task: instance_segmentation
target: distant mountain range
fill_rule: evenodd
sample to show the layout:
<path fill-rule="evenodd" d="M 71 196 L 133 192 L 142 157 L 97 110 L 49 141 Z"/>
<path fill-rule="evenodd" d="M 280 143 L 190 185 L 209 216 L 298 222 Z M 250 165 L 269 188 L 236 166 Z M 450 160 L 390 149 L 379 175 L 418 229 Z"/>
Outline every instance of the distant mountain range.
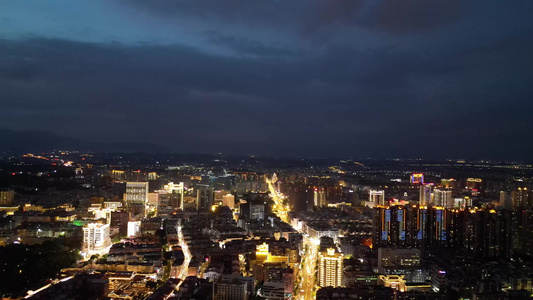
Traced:
<path fill-rule="evenodd" d="M 16 131 L 4 129 L 0 129 L 0 152 L 45 152 L 55 150 L 71 150 L 84 151 L 107 152 L 117 152 L 128 153 L 135 152 L 158 153 L 167 153 L 171 151 L 163 146 L 149 143 L 101 143 L 87 142 L 72 138 L 62 136 L 48 132 L 38 131 Z"/>

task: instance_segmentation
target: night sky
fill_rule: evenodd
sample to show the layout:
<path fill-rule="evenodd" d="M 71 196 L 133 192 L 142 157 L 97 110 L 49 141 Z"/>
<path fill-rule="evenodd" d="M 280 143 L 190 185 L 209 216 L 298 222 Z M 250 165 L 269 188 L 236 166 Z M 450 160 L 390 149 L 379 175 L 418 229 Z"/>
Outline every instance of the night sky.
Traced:
<path fill-rule="evenodd" d="M 147 1 L 143 0 L 39 1 L 0 0 L 0 128 L 19 131 L 38 130 L 91 142 L 143 142 L 161 145 L 180 153 L 186 152 L 323 157 L 327 156 L 495 159 L 533 160 L 533 1 L 469 1 L 457 0 L 435 1 L 310 1 Z"/>

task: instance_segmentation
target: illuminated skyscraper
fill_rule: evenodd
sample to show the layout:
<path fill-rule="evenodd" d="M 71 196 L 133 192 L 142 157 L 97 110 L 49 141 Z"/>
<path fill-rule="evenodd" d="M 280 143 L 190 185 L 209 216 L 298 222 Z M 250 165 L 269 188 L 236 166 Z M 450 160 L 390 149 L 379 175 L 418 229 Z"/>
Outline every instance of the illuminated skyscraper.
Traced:
<path fill-rule="evenodd" d="M 421 206 L 417 209 L 415 232 L 416 236 L 415 243 L 416 248 L 423 249 L 429 247 L 429 235 L 430 231 L 429 224 L 429 212 L 427 206 Z"/>
<path fill-rule="evenodd" d="M 164 190 L 169 194 L 170 199 L 172 208 L 174 209 L 183 208 L 184 188 L 184 183 L 182 182 L 178 183 L 180 184 L 175 184 L 171 182 L 164 186 Z"/>
<path fill-rule="evenodd" d="M 385 204 L 385 191 L 383 190 L 370 190 L 369 201 L 370 202 L 374 203 L 374 205 L 379 205 L 384 206 Z"/>
<path fill-rule="evenodd" d="M 427 184 L 425 185 L 421 185 L 420 188 L 419 204 L 422 206 L 425 206 L 430 204 L 433 200 L 433 184 Z"/>
<path fill-rule="evenodd" d="M 318 280 L 318 285 L 321 287 L 328 287 L 326 286 L 338 287 L 342 285 L 343 267 L 343 254 L 335 251 L 335 248 L 329 248 L 324 252 L 319 252 L 319 260 L 318 265 L 319 269 Z"/>
<path fill-rule="evenodd" d="M 454 200 L 452 197 L 452 190 L 435 189 L 433 193 L 433 199 L 432 204 L 439 207 L 444 207 L 449 209 L 453 208 L 454 204 Z"/>
<path fill-rule="evenodd" d="M 414 173 L 411 175 L 410 182 L 413 184 L 424 184 L 424 175 L 421 173 Z"/>
<path fill-rule="evenodd" d="M 440 247 L 444 247 L 447 243 L 448 235 L 447 210 L 441 207 L 435 207 L 430 210 L 431 216 L 431 221 L 430 225 L 432 230 L 431 231 L 431 240 L 432 246 Z"/>
<path fill-rule="evenodd" d="M 384 246 L 389 246 L 391 237 L 391 225 L 392 221 L 391 210 L 390 208 L 380 207 L 375 208 L 376 215 L 374 221 L 377 226 L 377 232 L 376 232 L 374 244 Z"/>
<path fill-rule="evenodd" d="M 407 248 L 415 247 L 417 212 L 417 208 L 412 206 L 405 206 L 398 205 L 390 207 L 374 207 L 374 220 L 375 228 L 373 241 L 374 247 L 384 247 Z"/>
<path fill-rule="evenodd" d="M 148 182 L 127 182 L 126 186 L 126 190 L 125 199 L 128 205 L 133 203 L 138 204 L 144 204 L 147 202 L 148 198 Z"/>
<path fill-rule="evenodd" d="M 326 206 L 326 193 L 323 187 L 318 187 L 320 188 L 314 188 L 314 205 L 317 206 Z"/>
<path fill-rule="evenodd" d="M 144 216 L 147 202 L 148 202 L 148 182 L 127 182 L 126 187 L 125 200 L 128 208 L 133 214 L 140 215 Z"/>

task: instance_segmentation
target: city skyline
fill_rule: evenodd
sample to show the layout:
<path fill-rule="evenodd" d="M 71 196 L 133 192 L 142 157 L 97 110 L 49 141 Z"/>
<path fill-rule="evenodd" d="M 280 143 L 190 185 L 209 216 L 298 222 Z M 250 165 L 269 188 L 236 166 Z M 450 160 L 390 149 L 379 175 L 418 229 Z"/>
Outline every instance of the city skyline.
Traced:
<path fill-rule="evenodd" d="M 87 3 L 48 1 L 43 3 L 1 1 L 0 20 L 0 84 L 1 96 L 0 128 L 17 131 L 43 131 L 88 142 L 110 143 L 114 142 L 158 144 L 178 153 L 230 153 L 250 155 L 325 157 L 403 157 L 529 160 L 533 145 L 531 141 L 531 101 L 533 23 L 530 16 L 533 6 L 530 2 L 497 3 L 450 1 L 424 2 L 416 1 L 406 5 L 391 1 L 285 2 L 260 3 L 241 1 L 225 4 L 214 1 L 175 2 L 167 1 L 94 1 Z"/>

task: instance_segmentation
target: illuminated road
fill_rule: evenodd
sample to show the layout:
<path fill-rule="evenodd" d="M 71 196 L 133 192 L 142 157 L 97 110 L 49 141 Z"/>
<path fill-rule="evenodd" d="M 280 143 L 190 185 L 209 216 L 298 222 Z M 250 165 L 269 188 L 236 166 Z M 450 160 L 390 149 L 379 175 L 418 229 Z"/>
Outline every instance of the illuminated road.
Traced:
<path fill-rule="evenodd" d="M 290 223 L 289 216 L 288 218 L 289 207 L 284 205 L 283 202 L 282 195 L 275 190 L 273 186 L 271 181 L 268 179 L 266 179 L 269 188 L 270 194 L 274 203 L 273 211 L 282 221 L 286 223 Z"/>
<path fill-rule="evenodd" d="M 306 250 L 301 258 L 304 263 L 300 267 L 300 274 L 303 276 L 299 286 L 294 287 L 295 291 L 299 290 L 298 294 L 294 299 L 307 300 L 315 299 L 314 295 L 316 283 L 316 271 L 315 273 L 319 241 L 308 237 L 301 229 L 297 229 L 299 233 L 303 235 L 303 243 Z M 288 217 L 289 210 L 288 206 L 283 205 L 283 196 L 275 190 L 270 180 L 266 179 L 272 199 L 274 202 L 273 212 L 285 223 L 290 223 L 289 216 Z"/>
<path fill-rule="evenodd" d="M 297 299 L 302 299 L 306 300 L 311 299 L 315 299 L 314 293 L 316 285 L 316 271 L 315 271 L 317 259 L 318 248 L 318 244 L 316 240 L 309 238 L 304 235 L 303 244 L 307 245 L 306 250 L 304 255 L 305 259 L 304 263 L 301 267 L 300 271 L 302 275 L 302 284 L 300 290 L 304 292 L 298 295 Z"/>
<path fill-rule="evenodd" d="M 179 244 L 181 247 L 184 254 L 184 260 L 181 269 L 180 273 L 177 278 L 181 280 L 178 284 L 176 288 L 178 290 L 182 283 L 185 278 L 187 277 L 188 273 L 188 269 L 191 258 L 192 257 L 187 244 L 184 239 L 182 230 L 181 226 L 178 226 L 178 234 Z"/>

